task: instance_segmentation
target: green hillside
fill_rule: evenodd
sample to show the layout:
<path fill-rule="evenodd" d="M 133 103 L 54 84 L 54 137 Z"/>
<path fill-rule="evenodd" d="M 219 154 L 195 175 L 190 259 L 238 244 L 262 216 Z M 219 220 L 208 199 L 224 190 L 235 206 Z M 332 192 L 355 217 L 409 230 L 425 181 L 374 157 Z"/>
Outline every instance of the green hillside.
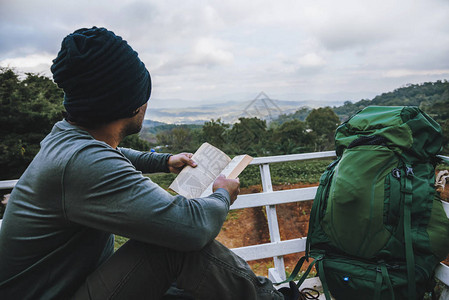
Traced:
<path fill-rule="evenodd" d="M 399 106 L 408 105 L 417 106 L 434 118 L 438 122 L 449 120 L 449 82 L 446 80 L 442 81 L 440 80 L 435 82 L 428 82 L 420 84 L 411 84 L 377 96 L 371 100 L 363 100 L 353 103 L 348 101 L 343 104 L 345 105 L 338 107 L 333 107 L 334 112 L 339 116 L 341 120 L 344 120 L 358 111 L 369 105 L 390 106 Z"/>
<path fill-rule="evenodd" d="M 442 128 L 443 134 L 444 153 L 449 154 L 449 82 L 446 80 L 439 80 L 435 82 L 427 82 L 419 84 L 409 84 L 390 92 L 383 93 L 371 99 L 363 99 L 354 103 L 347 101 L 341 106 L 331 108 L 341 121 L 345 121 L 351 116 L 360 110 L 370 105 L 387 106 L 403 106 L 408 105 L 413 106 L 417 106 L 428 114 L 440 124 Z M 282 115 L 271 125 L 276 126 L 294 120 L 299 120 L 304 121 L 313 110 L 302 107 L 292 114 Z"/>

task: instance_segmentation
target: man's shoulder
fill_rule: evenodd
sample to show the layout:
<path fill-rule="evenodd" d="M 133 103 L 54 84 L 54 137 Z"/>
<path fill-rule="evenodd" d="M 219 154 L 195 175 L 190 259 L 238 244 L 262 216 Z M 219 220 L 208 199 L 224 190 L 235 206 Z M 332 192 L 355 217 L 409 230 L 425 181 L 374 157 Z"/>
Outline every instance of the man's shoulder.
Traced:
<path fill-rule="evenodd" d="M 56 123 L 51 132 L 41 143 L 41 149 L 45 150 L 52 151 L 56 150 L 57 153 L 70 153 L 72 154 L 84 149 L 94 149 L 113 150 L 109 145 L 101 141 L 95 139 L 87 132 L 75 126 L 70 124 L 66 121 L 61 121 Z"/>
<path fill-rule="evenodd" d="M 40 166 L 45 165 L 45 169 L 50 169 L 54 171 L 58 169 L 62 170 L 70 163 L 80 164 L 85 165 L 87 162 L 98 159 L 101 157 L 119 157 L 123 155 L 118 150 L 114 149 L 104 142 L 96 140 L 88 133 L 64 121 L 56 123 L 52 131 L 41 143 L 41 148 L 38 154 L 35 158 L 35 163 Z"/>

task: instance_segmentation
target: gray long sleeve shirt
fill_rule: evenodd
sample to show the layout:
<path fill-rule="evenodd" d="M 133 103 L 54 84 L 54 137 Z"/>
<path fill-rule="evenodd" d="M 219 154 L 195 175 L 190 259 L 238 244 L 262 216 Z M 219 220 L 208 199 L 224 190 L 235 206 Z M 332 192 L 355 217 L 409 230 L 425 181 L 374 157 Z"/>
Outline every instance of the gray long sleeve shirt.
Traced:
<path fill-rule="evenodd" d="M 96 140 L 86 132 L 64 121 L 56 123 L 51 133 L 41 143 L 41 149 L 20 179 L 13 191 L 9 200 L 0 232 L 0 299 L 61 299 L 70 295 L 85 281 L 86 277 L 113 253 L 113 233 L 141 241 L 183 251 L 198 250 L 216 237 L 228 213 L 230 201 L 228 192 L 221 188 L 207 198 L 187 199 L 181 196 L 173 196 L 141 174 L 151 172 L 167 172 L 167 154 L 144 153 L 128 149 L 114 149 L 105 143 Z"/>

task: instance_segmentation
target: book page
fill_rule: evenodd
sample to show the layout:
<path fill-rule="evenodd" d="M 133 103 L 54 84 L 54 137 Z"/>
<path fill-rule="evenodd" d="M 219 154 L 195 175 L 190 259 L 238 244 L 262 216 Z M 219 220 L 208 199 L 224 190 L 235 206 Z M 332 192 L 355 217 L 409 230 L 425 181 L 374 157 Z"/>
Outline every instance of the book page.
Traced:
<path fill-rule="evenodd" d="M 240 173 L 244 170 L 253 159 L 251 156 L 247 155 L 241 155 L 234 157 L 232 160 L 226 167 L 222 172 L 226 177 L 227 178 L 232 179 L 236 179 Z"/>
<path fill-rule="evenodd" d="M 222 174 L 226 176 L 226 178 L 231 179 L 236 179 L 238 176 L 246 167 L 253 159 L 251 156 L 247 155 L 238 155 L 240 156 L 235 156 L 229 164 L 224 168 L 220 174 Z M 204 197 L 209 195 L 213 193 L 213 183 L 215 182 L 212 182 L 201 195 L 201 197 Z"/>
<path fill-rule="evenodd" d="M 228 164 L 231 160 L 227 155 L 217 148 L 205 142 L 195 153 L 191 158 L 197 163 L 197 167 L 194 168 L 187 166 L 181 171 L 169 187 L 171 189 L 179 194 L 189 198 L 193 198 L 200 197 L 204 190 L 213 183 L 216 178 L 220 175 L 222 171 Z"/>

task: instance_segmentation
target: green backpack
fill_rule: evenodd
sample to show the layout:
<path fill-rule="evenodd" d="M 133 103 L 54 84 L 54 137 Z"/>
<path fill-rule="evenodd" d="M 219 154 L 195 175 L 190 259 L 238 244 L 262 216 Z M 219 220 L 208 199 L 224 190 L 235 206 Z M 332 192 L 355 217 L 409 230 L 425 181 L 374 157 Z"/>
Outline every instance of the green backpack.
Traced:
<path fill-rule="evenodd" d="M 337 128 L 335 138 L 337 158 L 322 175 L 310 216 L 305 259 L 312 256 L 327 298 L 330 299 L 329 290 L 337 300 L 366 299 L 422 299 L 425 292 L 434 289 L 433 277 L 435 268 L 449 253 L 449 222 L 435 189 L 435 167 L 439 160 L 436 156 L 442 149 L 442 138 L 440 126 L 417 107 L 389 107 L 371 106 L 362 110 Z M 298 286 L 304 281 L 304 275 Z"/>

